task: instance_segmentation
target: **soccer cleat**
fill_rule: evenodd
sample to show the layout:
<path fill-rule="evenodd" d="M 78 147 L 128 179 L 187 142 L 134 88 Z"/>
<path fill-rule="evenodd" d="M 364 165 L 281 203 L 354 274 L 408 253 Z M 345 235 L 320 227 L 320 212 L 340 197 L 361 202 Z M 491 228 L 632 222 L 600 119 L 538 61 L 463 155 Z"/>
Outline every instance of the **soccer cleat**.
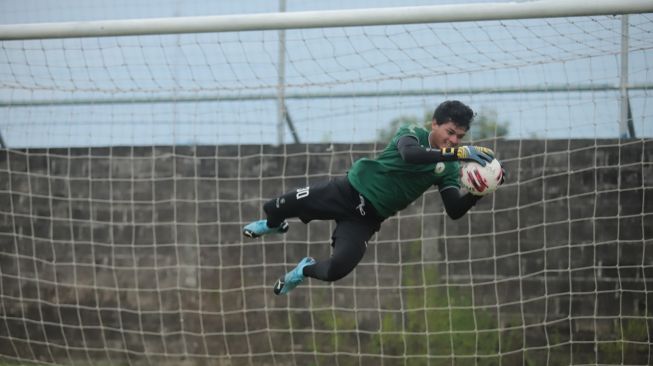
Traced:
<path fill-rule="evenodd" d="M 284 276 L 278 279 L 275 284 L 273 290 L 276 295 L 281 295 L 286 294 L 292 290 L 297 286 L 303 281 L 305 277 L 303 273 L 304 267 L 315 264 L 316 260 L 310 257 L 304 257 L 294 269 L 289 272 Z"/>
<path fill-rule="evenodd" d="M 267 220 L 263 219 L 263 220 L 254 221 L 247 225 L 243 229 L 243 235 L 252 238 L 256 238 L 267 234 L 274 233 L 286 233 L 289 227 L 288 222 L 284 221 L 277 227 L 273 228 L 267 227 Z"/>

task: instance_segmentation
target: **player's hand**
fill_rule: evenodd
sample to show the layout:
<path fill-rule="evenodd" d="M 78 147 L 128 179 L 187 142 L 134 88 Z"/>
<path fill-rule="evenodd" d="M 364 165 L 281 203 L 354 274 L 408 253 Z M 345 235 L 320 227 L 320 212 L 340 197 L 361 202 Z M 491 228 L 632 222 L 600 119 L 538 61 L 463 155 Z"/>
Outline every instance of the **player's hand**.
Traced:
<path fill-rule="evenodd" d="M 461 146 L 457 148 L 457 156 L 459 160 L 475 161 L 484 167 L 489 161 L 490 163 L 494 158 L 494 152 L 490 149 L 485 147 L 477 146 Z"/>

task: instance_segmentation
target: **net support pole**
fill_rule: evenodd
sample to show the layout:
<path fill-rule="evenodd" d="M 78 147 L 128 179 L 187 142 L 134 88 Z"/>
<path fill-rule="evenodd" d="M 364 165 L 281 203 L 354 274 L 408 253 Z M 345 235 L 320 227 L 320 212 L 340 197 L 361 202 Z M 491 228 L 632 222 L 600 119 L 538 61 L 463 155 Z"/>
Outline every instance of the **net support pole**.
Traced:
<path fill-rule="evenodd" d="M 284 142 L 284 125 L 286 118 L 285 89 L 285 61 L 286 49 L 285 30 L 281 28 L 278 32 L 278 63 L 277 108 L 277 141 L 278 145 L 282 145 Z M 279 0 L 279 9 L 280 13 L 284 13 L 286 10 L 286 0 Z"/>
<path fill-rule="evenodd" d="M 629 49 L 629 26 L 628 15 L 622 15 L 621 20 L 621 38 L 620 83 L 620 103 L 619 134 L 621 138 L 628 138 L 628 111 L 629 107 L 628 92 L 628 79 L 629 61 L 628 57 Z"/>

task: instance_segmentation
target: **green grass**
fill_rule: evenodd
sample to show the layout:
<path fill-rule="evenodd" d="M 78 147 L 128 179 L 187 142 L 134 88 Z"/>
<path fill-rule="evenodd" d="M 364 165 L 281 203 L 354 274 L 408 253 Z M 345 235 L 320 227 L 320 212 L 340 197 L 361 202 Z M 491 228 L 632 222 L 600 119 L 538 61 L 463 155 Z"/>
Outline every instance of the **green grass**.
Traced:
<path fill-rule="evenodd" d="M 475 307 L 472 300 L 471 286 L 444 286 L 440 283 L 438 268 L 434 265 L 402 265 L 402 312 L 381 311 L 380 331 L 366 337 L 357 337 L 355 316 L 349 311 L 328 310 L 312 312 L 315 328 L 327 331 L 320 338 L 321 342 L 314 342 L 309 338 L 301 345 L 304 351 L 320 353 L 329 353 L 335 350 L 356 353 L 359 349 L 368 355 L 383 355 L 393 357 L 409 357 L 411 365 L 442 364 L 450 365 L 453 358 L 456 364 L 495 365 L 499 363 L 499 353 L 521 347 L 522 333 L 500 334 L 500 328 L 495 316 L 487 311 Z M 405 261 L 421 257 L 421 243 L 416 242 L 409 245 L 407 255 L 403 257 Z M 357 364 L 358 360 L 352 360 L 352 364 Z"/>

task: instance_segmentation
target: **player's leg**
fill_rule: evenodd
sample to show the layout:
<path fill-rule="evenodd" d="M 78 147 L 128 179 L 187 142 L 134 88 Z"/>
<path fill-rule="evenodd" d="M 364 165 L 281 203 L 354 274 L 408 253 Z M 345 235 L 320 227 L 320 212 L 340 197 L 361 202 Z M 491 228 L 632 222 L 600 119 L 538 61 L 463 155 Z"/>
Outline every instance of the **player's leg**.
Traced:
<path fill-rule="evenodd" d="M 301 204 L 307 201 L 300 201 L 303 196 L 302 189 L 289 192 L 265 203 L 263 207 L 265 213 L 268 219 L 257 220 L 247 225 L 243 228 L 243 235 L 253 238 L 272 233 L 284 233 L 288 231 L 289 226 L 285 220 L 288 218 L 297 217 L 301 209 Z"/>
<path fill-rule="evenodd" d="M 332 256 L 328 260 L 317 261 L 309 257 L 305 258 L 292 270 L 282 277 L 275 283 L 274 290 L 275 294 L 285 294 L 293 289 L 303 281 L 305 277 L 309 277 L 319 279 L 325 281 L 335 281 L 344 277 L 352 271 L 358 264 L 363 257 L 367 247 L 367 242 L 378 228 L 378 224 L 364 222 L 355 221 L 343 221 L 338 223 L 332 237 L 332 244 L 334 248 Z"/>
<path fill-rule="evenodd" d="M 255 221 L 247 225 L 243 229 L 243 235 L 254 238 L 267 234 L 274 233 L 285 233 L 288 229 L 288 225 L 285 220 L 289 218 L 299 217 L 304 223 L 317 219 L 336 219 L 343 202 L 349 198 L 342 196 L 339 186 L 343 184 L 347 177 L 343 177 L 329 181 L 320 183 L 307 187 L 297 189 L 269 201 L 264 204 L 263 208 L 267 218 L 262 220 Z"/>
<path fill-rule="evenodd" d="M 365 253 L 369 240 L 379 227 L 366 222 L 358 221 L 344 221 L 338 223 L 334 231 L 332 238 L 333 253 L 329 259 L 318 261 L 315 264 L 305 268 L 304 274 L 309 277 L 319 279 L 325 281 L 336 281 L 348 275 L 358 264 L 362 259 Z"/>

